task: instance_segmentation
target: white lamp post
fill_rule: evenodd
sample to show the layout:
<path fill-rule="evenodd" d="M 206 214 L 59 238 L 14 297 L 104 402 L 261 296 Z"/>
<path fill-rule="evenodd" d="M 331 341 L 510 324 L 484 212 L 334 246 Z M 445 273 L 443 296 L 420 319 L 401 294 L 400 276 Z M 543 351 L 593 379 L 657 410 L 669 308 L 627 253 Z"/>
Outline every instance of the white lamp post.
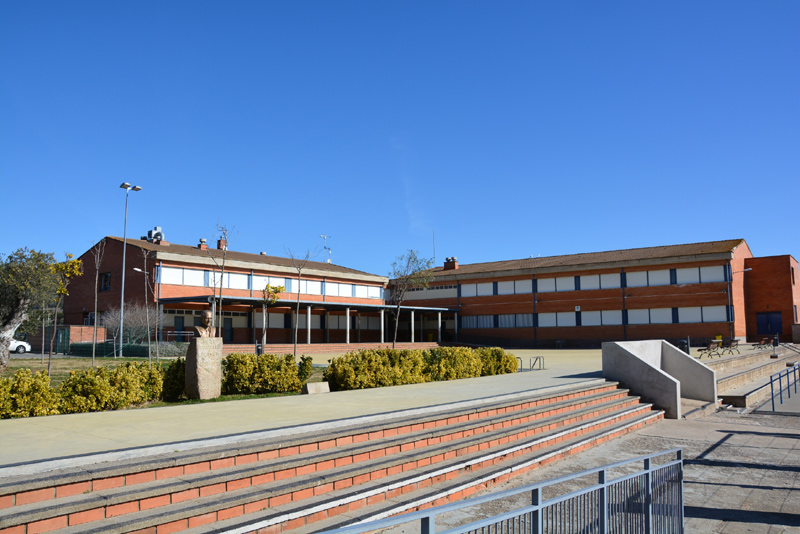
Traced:
<path fill-rule="evenodd" d="M 125 213 L 123 239 L 123 251 L 122 272 L 121 283 L 120 324 L 119 333 L 120 337 L 119 344 L 119 354 L 121 358 L 123 355 L 123 326 L 124 304 L 125 277 L 126 261 L 126 243 L 127 223 L 128 201 L 129 193 L 131 190 L 136 191 L 140 191 L 142 188 L 138 186 L 133 186 L 129 183 L 125 182 L 120 185 L 121 188 L 126 190 Z"/>

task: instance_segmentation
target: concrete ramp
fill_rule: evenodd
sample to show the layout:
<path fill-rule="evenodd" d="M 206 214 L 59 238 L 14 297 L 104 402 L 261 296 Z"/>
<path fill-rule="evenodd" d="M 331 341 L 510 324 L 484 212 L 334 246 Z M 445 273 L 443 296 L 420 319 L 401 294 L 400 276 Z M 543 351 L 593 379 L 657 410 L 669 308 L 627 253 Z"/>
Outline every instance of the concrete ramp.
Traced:
<path fill-rule="evenodd" d="M 680 419 L 682 415 L 681 410 L 681 397 L 708 402 L 716 402 L 717 394 L 715 372 L 705 365 L 666 341 L 660 340 L 644 340 L 646 341 L 610 342 L 602 343 L 602 364 L 604 377 L 621 382 L 634 393 L 664 410 L 667 418 Z"/>

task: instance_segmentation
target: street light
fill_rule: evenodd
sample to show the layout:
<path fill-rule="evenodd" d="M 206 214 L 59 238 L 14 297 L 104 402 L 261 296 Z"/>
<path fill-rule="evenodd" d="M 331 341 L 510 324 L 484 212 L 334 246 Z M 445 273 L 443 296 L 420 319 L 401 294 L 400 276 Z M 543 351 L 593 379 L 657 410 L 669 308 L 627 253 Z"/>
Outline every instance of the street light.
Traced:
<path fill-rule="evenodd" d="M 120 316 L 120 327 L 119 354 L 121 358 L 123 355 L 123 326 L 124 304 L 125 274 L 126 262 L 126 243 L 127 223 L 128 201 L 129 193 L 131 190 L 136 191 L 143 189 L 139 186 L 133 186 L 129 183 L 125 182 L 119 186 L 126 191 L 124 226 L 123 239 L 123 257 L 122 266 Z"/>

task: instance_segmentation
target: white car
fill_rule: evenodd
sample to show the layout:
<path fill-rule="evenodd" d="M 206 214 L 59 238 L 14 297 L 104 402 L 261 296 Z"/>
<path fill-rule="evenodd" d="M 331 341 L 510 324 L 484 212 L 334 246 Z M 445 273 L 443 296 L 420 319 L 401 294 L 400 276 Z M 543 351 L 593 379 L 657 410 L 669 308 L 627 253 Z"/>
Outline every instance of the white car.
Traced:
<path fill-rule="evenodd" d="M 9 352 L 14 352 L 20 354 L 31 351 L 31 346 L 28 342 L 12 339 L 9 348 Z"/>

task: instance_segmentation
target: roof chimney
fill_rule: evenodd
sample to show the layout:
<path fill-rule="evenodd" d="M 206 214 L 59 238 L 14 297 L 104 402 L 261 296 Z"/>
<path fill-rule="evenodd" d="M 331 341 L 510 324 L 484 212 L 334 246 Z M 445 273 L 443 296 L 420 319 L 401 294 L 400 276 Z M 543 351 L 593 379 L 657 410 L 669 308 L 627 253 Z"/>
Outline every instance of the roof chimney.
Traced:
<path fill-rule="evenodd" d="M 198 249 L 203 250 L 208 250 L 207 241 L 205 238 L 201 238 L 197 247 Z"/>
<path fill-rule="evenodd" d="M 217 242 L 217 249 L 220 250 L 227 250 L 227 244 L 226 240 L 222 239 L 219 239 Z"/>
<path fill-rule="evenodd" d="M 445 260 L 444 266 L 444 270 L 453 270 L 458 269 L 458 261 L 456 257 L 447 257 Z"/>

